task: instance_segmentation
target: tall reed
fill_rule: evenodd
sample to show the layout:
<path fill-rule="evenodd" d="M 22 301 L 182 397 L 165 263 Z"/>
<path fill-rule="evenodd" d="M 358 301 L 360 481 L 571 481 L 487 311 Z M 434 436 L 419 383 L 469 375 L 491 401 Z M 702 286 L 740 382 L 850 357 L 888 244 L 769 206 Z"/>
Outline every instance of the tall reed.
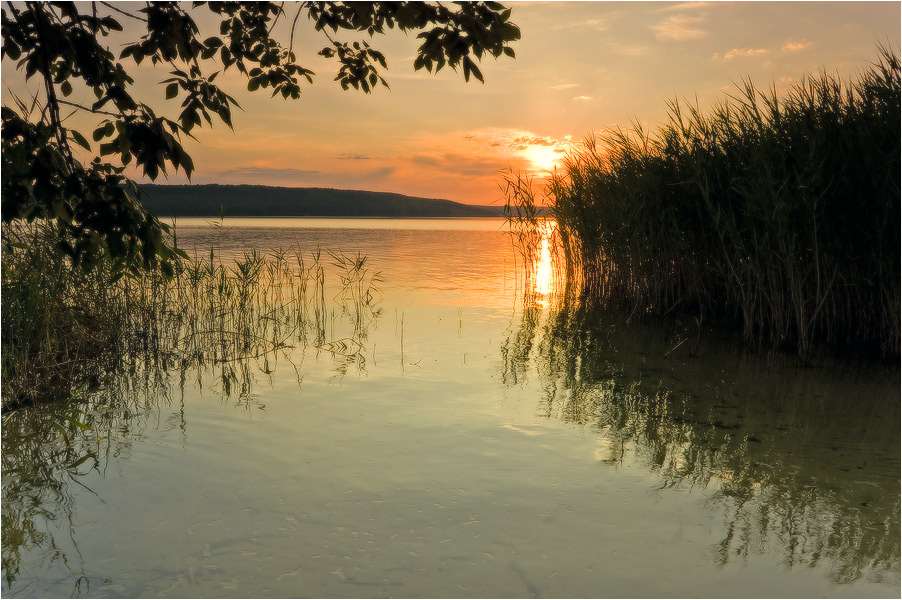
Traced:
<path fill-rule="evenodd" d="M 526 173 L 508 172 L 502 176 L 501 187 L 506 202 L 501 212 L 507 221 L 507 232 L 510 236 L 515 255 L 515 263 L 519 260 L 524 268 L 516 270 L 517 275 L 524 275 L 524 279 L 517 282 L 517 288 L 524 292 L 522 299 L 527 307 L 536 303 L 537 285 L 550 285 L 556 296 L 570 293 L 570 286 L 574 280 L 572 269 L 573 261 L 569 254 L 571 246 L 568 239 L 568 231 L 559 229 L 541 205 L 540 192 L 537 188 L 535 180 Z M 544 282 L 532 281 L 539 278 L 545 261 L 553 281 Z"/>
<path fill-rule="evenodd" d="M 677 311 L 739 323 L 746 340 L 761 345 L 792 348 L 807 358 L 815 345 L 860 345 L 898 356 L 900 340 L 899 233 L 900 195 L 900 65 L 898 55 L 881 47 L 877 60 L 849 82 L 825 73 L 809 76 L 785 92 L 757 89 L 749 80 L 709 111 L 676 99 L 668 103 L 670 121 L 652 133 L 639 126 L 604 132 L 587 140 L 582 148 L 569 155 L 546 189 L 570 268 L 580 275 L 585 294 L 635 311 L 662 314 Z"/>
<path fill-rule="evenodd" d="M 124 367 L 163 370 L 201 365 L 230 365 L 256 360 L 267 362 L 279 352 L 310 342 L 324 350 L 359 348 L 370 324 L 378 315 L 378 273 L 369 270 L 364 256 L 329 253 L 341 284 L 331 304 L 326 304 L 326 270 L 319 251 L 279 250 L 264 255 L 251 248 L 232 260 L 223 260 L 215 248 L 175 262 L 171 278 L 155 271 L 117 278 L 107 261 L 99 260 L 91 272 L 74 267 L 53 249 L 54 233 L 46 224 L 4 230 L 2 289 L 2 397 L 4 410 L 22 403 L 55 397 L 67 399 L 81 386 L 95 386 Z M 349 322 L 350 336 L 341 340 L 328 339 L 329 311 L 337 311 Z M 223 385 L 241 382 L 223 366 Z"/>

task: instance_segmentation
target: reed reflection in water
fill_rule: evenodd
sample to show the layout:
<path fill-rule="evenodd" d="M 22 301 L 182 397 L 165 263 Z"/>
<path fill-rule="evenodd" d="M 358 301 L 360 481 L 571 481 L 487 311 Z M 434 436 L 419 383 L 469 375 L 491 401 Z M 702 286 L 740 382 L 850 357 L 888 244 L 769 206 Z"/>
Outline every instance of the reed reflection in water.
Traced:
<path fill-rule="evenodd" d="M 642 468 L 656 478 L 661 489 L 706 489 L 708 510 L 722 520 L 722 540 L 709 550 L 712 561 L 722 565 L 754 555 L 777 554 L 785 567 L 826 566 L 835 583 L 872 582 L 898 583 L 900 560 L 899 428 L 898 373 L 888 368 L 839 363 L 804 369 L 786 357 L 748 355 L 725 343 L 707 341 L 698 354 L 674 345 L 686 333 L 677 326 L 668 332 L 626 324 L 621 314 L 567 302 L 548 311 L 527 305 L 521 321 L 502 346 L 502 380 L 510 390 L 539 388 L 543 397 L 536 407 L 538 417 L 593 428 L 598 434 L 596 459 L 612 465 Z"/>

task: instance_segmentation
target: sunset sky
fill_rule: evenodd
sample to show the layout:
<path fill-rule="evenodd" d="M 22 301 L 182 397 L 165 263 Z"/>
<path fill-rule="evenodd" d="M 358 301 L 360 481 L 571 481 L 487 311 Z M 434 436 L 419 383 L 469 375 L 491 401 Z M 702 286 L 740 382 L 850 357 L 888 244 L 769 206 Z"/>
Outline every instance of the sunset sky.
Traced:
<path fill-rule="evenodd" d="M 578 143 L 593 131 L 637 121 L 653 127 L 666 119 L 665 101 L 674 97 L 697 99 L 702 108 L 725 97 L 744 76 L 761 86 L 784 88 L 807 72 L 825 69 L 846 78 L 874 59 L 879 42 L 898 52 L 900 41 L 900 2 L 706 3 L 513 2 L 512 21 L 521 27 L 522 39 L 513 45 L 518 57 L 482 62 L 485 85 L 445 69 L 437 75 L 414 71 L 412 64 L 418 41 L 395 30 L 370 42 L 385 54 L 390 67 L 384 74 L 392 89 L 379 88 L 372 95 L 342 90 L 333 80 L 337 65 L 316 55 L 328 40 L 300 21 L 295 43 L 299 62 L 317 73 L 314 84 L 306 87 L 299 101 L 270 99 L 268 92 L 249 93 L 234 70 L 218 80 L 245 109 L 234 116 L 235 132 L 221 124 L 197 132 L 198 142 L 186 142 L 196 164 L 193 183 L 245 183 L 377 190 L 449 199 L 477 205 L 498 202 L 500 169 L 531 169 L 541 176 L 571 143 Z M 163 100 L 166 69 L 128 64 L 140 96 L 153 99 L 152 106 L 175 117 L 179 104 Z M 4 103 L 11 91 L 24 91 L 10 62 L 3 61 Z M 96 121 L 73 121 L 69 123 L 90 133 Z M 201 39 L 216 32 L 201 20 Z M 184 183 L 183 176 L 170 174 L 169 183 Z"/>

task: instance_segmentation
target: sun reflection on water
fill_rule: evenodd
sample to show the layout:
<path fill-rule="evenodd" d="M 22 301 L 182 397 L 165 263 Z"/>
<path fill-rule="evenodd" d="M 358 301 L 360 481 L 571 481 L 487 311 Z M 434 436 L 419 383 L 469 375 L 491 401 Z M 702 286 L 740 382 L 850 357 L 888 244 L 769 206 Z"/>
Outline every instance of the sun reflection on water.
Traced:
<path fill-rule="evenodd" d="M 536 259 L 533 266 L 534 286 L 533 290 L 536 294 L 536 303 L 541 306 L 546 307 L 550 306 L 552 297 L 555 291 L 555 271 L 552 256 L 552 239 L 556 226 L 556 222 L 552 220 L 547 220 L 538 228 L 541 236 Z"/>

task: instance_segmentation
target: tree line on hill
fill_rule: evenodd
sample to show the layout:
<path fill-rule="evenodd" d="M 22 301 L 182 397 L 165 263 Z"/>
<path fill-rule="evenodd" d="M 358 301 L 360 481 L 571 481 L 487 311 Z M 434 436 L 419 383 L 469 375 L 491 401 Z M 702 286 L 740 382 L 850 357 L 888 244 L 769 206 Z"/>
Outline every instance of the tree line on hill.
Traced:
<path fill-rule="evenodd" d="M 496 217 L 501 215 L 501 207 L 468 205 L 448 200 L 416 197 L 394 193 L 324 188 L 295 188 L 258 185 L 226 185 L 211 184 L 207 185 L 141 185 L 143 206 L 159 217 L 185 216 L 210 217 L 292 216 L 303 217 Z"/>

